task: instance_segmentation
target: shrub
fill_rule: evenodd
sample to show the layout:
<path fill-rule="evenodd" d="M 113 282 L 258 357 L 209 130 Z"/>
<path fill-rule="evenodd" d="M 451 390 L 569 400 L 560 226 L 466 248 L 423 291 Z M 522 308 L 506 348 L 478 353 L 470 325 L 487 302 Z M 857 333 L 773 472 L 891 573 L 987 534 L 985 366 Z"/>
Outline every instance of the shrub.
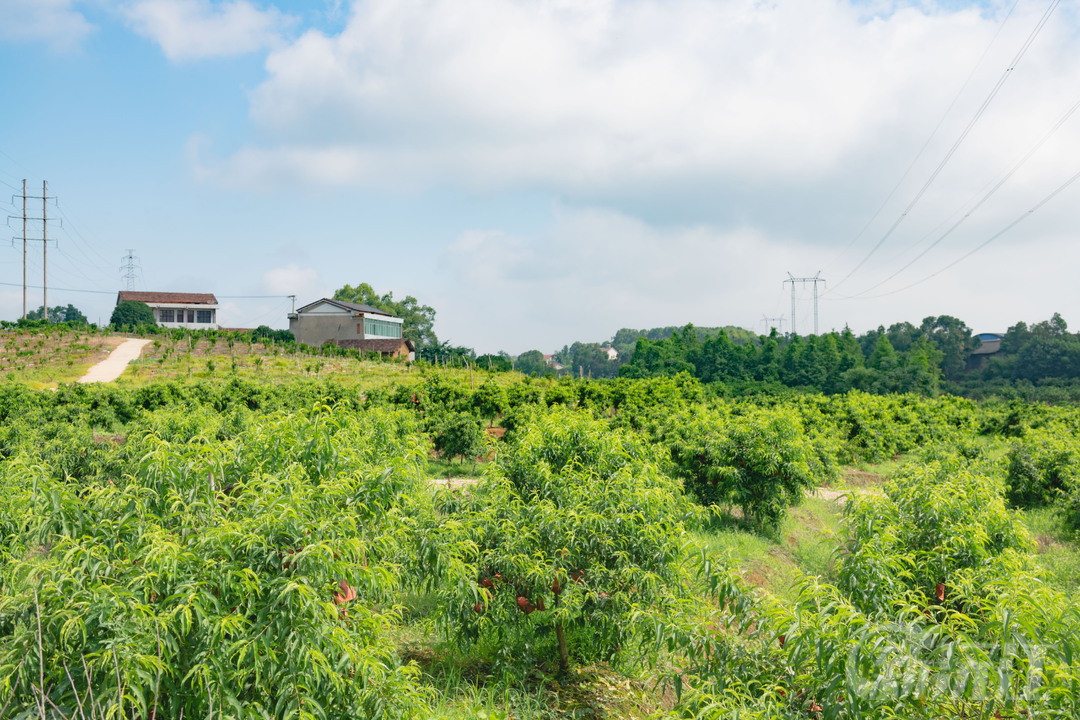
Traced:
<path fill-rule="evenodd" d="M 115 307 L 110 318 L 110 324 L 118 328 L 136 328 L 142 326 L 156 326 L 153 311 L 146 303 L 128 300 L 120 303 Z"/>
<path fill-rule="evenodd" d="M 451 493 L 441 515 L 434 517 L 420 537 L 420 556 L 429 558 L 426 579 L 438 595 L 444 630 L 466 648 L 482 642 L 498 648 L 496 660 L 512 671 L 535 662 L 551 661 L 566 672 L 572 658 L 607 657 L 619 651 L 634 635 L 634 621 L 640 609 L 660 606 L 678 588 L 684 518 L 690 510 L 675 481 L 663 475 L 650 449 L 632 435 L 610 431 L 583 412 L 557 408 L 531 418 L 493 464 L 486 479 L 463 499 Z"/>
<path fill-rule="evenodd" d="M 470 414 L 450 411 L 440 414 L 433 420 L 432 439 L 435 451 L 446 459 L 470 457 L 474 459 L 485 451 L 485 435 L 481 426 L 481 422 Z"/>
<path fill-rule="evenodd" d="M 1080 448 L 1073 433 L 1058 423 L 1046 427 L 1030 430 L 1019 440 L 1013 443 L 1009 451 L 1006 481 L 1008 500 L 1018 506 L 1042 506 L 1051 505 L 1077 484 L 1077 477 L 1080 470 Z"/>
<path fill-rule="evenodd" d="M 670 447 L 671 457 L 679 477 L 683 477 L 686 490 L 704 504 L 731 504 L 739 507 L 747 518 L 761 529 L 773 528 L 779 524 L 789 506 L 800 502 L 805 492 L 813 487 L 816 479 L 811 471 L 811 463 L 823 469 L 818 455 L 793 410 L 776 408 L 769 410 L 751 410 L 741 416 L 723 416 L 712 413 L 701 413 L 675 429 Z"/>
<path fill-rule="evenodd" d="M 392 633 L 397 617 L 393 604 L 404 526 L 394 508 L 416 489 L 424 444 L 409 418 L 379 410 L 359 415 L 319 408 L 307 414 L 250 421 L 240 436 L 222 443 L 200 432 L 198 443 L 167 442 L 151 434 L 129 439 L 130 473 L 78 487 L 49 477 L 44 469 L 19 459 L 0 466 L 0 633 L 0 706 L 17 716 L 37 716 L 40 705 L 65 709 L 65 715 L 82 716 L 75 708 L 91 689 L 103 717 L 205 717 L 410 718 L 424 713 L 422 698 L 412 670 L 397 659 Z"/>
<path fill-rule="evenodd" d="M 953 454 L 906 463 L 885 489 L 887 496 L 852 495 L 846 510 L 848 533 L 846 552 L 841 559 L 838 584 L 855 605 L 865 610 L 891 607 L 914 596 L 918 602 L 936 601 L 942 604 L 960 585 L 981 593 L 995 579 L 1021 569 L 1024 554 L 1033 547 L 1028 532 L 1018 517 L 1006 507 L 1000 483 L 985 475 L 972 473 L 966 460 Z"/>

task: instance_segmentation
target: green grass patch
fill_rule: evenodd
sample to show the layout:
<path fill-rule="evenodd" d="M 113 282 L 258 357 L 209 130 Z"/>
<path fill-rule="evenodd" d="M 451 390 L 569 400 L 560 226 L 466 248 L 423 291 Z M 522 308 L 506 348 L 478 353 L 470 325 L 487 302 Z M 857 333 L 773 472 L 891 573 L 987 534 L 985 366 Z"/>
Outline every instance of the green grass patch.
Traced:
<path fill-rule="evenodd" d="M 486 462 L 463 460 L 447 460 L 439 458 L 429 458 L 424 469 L 426 476 L 435 480 L 451 478 L 478 478 L 483 475 Z"/>
<path fill-rule="evenodd" d="M 1022 511 L 1026 523 L 1036 543 L 1036 552 L 1039 565 L 1048 575 L 1051 583 L 1063 591 L 1074 596 L 1080 595 L 1080 543 L 1066 531 L 1059 517 L 1052 508 L 1037 508 Z"/>
<path fill-rule="evenodd" d="M 794 601 L 798 594 L 797 584 L 804 574 L 828 580 L 833 577 L 833 558 L 840 541 L 841 506 L 836 501 L 810 497 L 790 511 L 777 532 L 771 535 L 758 534 L 739 518 L 731 515 L 718 515 L 705 527 L 693 533 L 692 538 L 699 548 L 727 562 L 730 566 L 738 569 L 746 582 L 787 600 Z"/>

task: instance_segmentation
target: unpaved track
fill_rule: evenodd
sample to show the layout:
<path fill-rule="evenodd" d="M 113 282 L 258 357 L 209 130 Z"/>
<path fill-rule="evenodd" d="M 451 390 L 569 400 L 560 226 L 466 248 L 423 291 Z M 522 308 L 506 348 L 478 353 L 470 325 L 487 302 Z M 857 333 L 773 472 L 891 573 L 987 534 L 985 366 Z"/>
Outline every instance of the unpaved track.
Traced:
<path fill-rule="evenodd" d="M 145 339 L 128 339 L 111 352 L 108 357 L 90 368 L 86 374 L 78 380 L 79 383 L 110 382 L 120 377 L 129 363 L 139 357 L 144 346 L 152 341 Z"/>

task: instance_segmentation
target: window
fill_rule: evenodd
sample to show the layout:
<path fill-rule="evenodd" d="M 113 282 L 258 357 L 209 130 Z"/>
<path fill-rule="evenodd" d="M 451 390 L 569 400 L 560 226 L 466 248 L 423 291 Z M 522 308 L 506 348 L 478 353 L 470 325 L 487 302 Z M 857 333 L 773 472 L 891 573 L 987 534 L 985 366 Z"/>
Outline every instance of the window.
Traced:
<path fill-rule="evenodd" d="M 192 308 L 187 311 L 187 323 L 195 323 L 195 312 Z"/>
<path fill-rule="evenodd" d="M 401 338 L 401 323 L 396 323 L 364 317 L 364 337 Z"/>
<path fill-rule="evenodd" d="M 212 323 L 212 311 L 208 310 L 197 310 L 197 323 Z"/>
<path fill-rule="evenodd" d="M 158 310 L 159 314 L 159 322 L 171 323 L 174 322 L 174 310 L 170 308 L 162 308 Z"/>

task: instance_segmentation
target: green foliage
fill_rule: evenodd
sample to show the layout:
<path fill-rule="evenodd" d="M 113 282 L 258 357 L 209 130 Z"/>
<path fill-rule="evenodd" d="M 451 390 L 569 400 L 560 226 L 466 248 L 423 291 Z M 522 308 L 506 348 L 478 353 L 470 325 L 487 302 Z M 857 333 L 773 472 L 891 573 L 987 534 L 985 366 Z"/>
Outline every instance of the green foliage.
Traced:
<path fill-rule="evenodd" d="M 295 341 L 295 339 L 291 331 L 282 329 L 271 329 L 269 326 L 261 325 L 251 331 L 251 339 L 261 342 L 281 343 L 282 344 Z"/>
<path fill-rule="evenodd" d="M 465 648 L 495 638 L 496 664 L 512 674 L 527 670 L 532 663 L 547 662 L 567 670 L 571 658 L 608 657 L 634 638 L 634 618 L 641 609 L 662 606 L 677 587 L 683 529 L 682 520 L 690 511 L 675 482 L 663 475 L 650 450 L 632 435 L 609 432 L 604 425 L 577 411 L 555 408 L 536 415 L 499 455 L 487 478 L 464 498 L 450 493 L 441 512 L 420 535 L 420 557 L 429 557 L 427 579 L 437 594 L 445 631 Z"/>
<path fill-rule="evenodd" d="M 475 364 L 477 368 L 491 372 L 510 372 L 513 368 L 513 364 L 510 357 L 504 353 L 498 354 L 487 354 L 476 357 Z"/>
<path fill-rule="evenodd" d="M 79 310 L 69 303 L 67 306 L 56 306 L 48 309 L 47 319 L 50 324 L 57 324 L 66 323 L 77 326 L 84 326 L 88 324 L 86 316 Z M 28 320 L 38 320 L 45 319 L 45 310 L 44 306 L 40 306 L 37 310 L 27 312 L 26 316 Z"/>
<path fill-rule="evenodd" d="M 398 662 L 390 634 L 397 617 L 391 607 L 403 530 L 394 509 L 415 486 L 424 448 L 406 417 L 385 412 L 351 415 L 316 408 L 310 415 L 252 421 L 236 439 L 220 442 L 199 434 L 186 441 L 165 442 L 150 432 L 128 443 L 138 446 L 127 474 L 78 486 L 50 476 L 44 468 L 17 461 L 2 466 L 0 572 L 5 590 L 0 598 L 0 707 L 18 710 L 37 706 L 39 676 L 44 674 L 48 705 L 74 711 L 90 689 L 107 716 L 242 717 L 411 717 L 423 707 L 412 669 Z"/>
<path fill-rule="evenodd" d="M 538 350 L 531 350 L 518 355 L 515 362 L 515 369 L 525 375 L 544 375 L 554 372 L 544 359 L 544 354 Z"/>
<path fill-rule="evenodd" d="M 816 485 L 810 464 L 816 462 L 816 453 L 796 413 L 788 409 L 777 408 L 769 410 L 753 410 L 739 416 L 699 413 L 678 426 L 669 450 L 678 475 L 683 478 L 687 491 L 706 504 L 736 505 L 759 529 L 775 528 L 782 519 L 788 507 L 800 502 L 805 492 Z"/>
<path fill-rule="evenodd" d="M 441 456 L 448 459 L 469 457 L 474 459 L 483 453 L 485 448 L 485 435 L 479 421 L 470 414 L 460 412 L 450 411 L 438 415 L 435 419 L 431 432 L 434 449 Z"/>
<path fill-rule="evenodd" d="M 141 326 L 156 326 L 152 310 L 146 303 L 128 300 L 120 303 L 115 307 L 110 318 L 110 325 L 119 328 L 137 328 Z"/>
<path fill-rule="evenodd" d="M 1061 496 L 1080 486 L 1080 446 L 1074 433 L 1062 425 L 1056 423 L 1049 426 L 1030 430 L 1012 445 L 1008 453 L 1007 494 L 1009 501 L 1019 506 L 1046 506 L 1054 504 Z"/>
<path fill-rule="evenodd" d="M 849 536 L 847 551 L 841 561 L 839 586 L 863 611 L 883 610 L 916 597 L 917 601 L 953 605 L 948 599 L 959 587 L 966 598 L 984 592 L 995 579 L 1023 569 L 1023 554 L 1031 550 L 1031 539 L 1017 516 L 1006 508 L 1000 483 L 976 469 L 961 455 L 942 453 L 905 464 L 886 489 L 887 498 L 856 494 L 847 505 Z"/>
<path fill-rule="evenodd" d="M 508 405 L 507 395 L 503 387 L 492 378 L 487 378 L 472 395 L 472 410 L 481 417 L 489 419 L 490 424 L 494 422 L 494 418 L 506 410 Z"/>

